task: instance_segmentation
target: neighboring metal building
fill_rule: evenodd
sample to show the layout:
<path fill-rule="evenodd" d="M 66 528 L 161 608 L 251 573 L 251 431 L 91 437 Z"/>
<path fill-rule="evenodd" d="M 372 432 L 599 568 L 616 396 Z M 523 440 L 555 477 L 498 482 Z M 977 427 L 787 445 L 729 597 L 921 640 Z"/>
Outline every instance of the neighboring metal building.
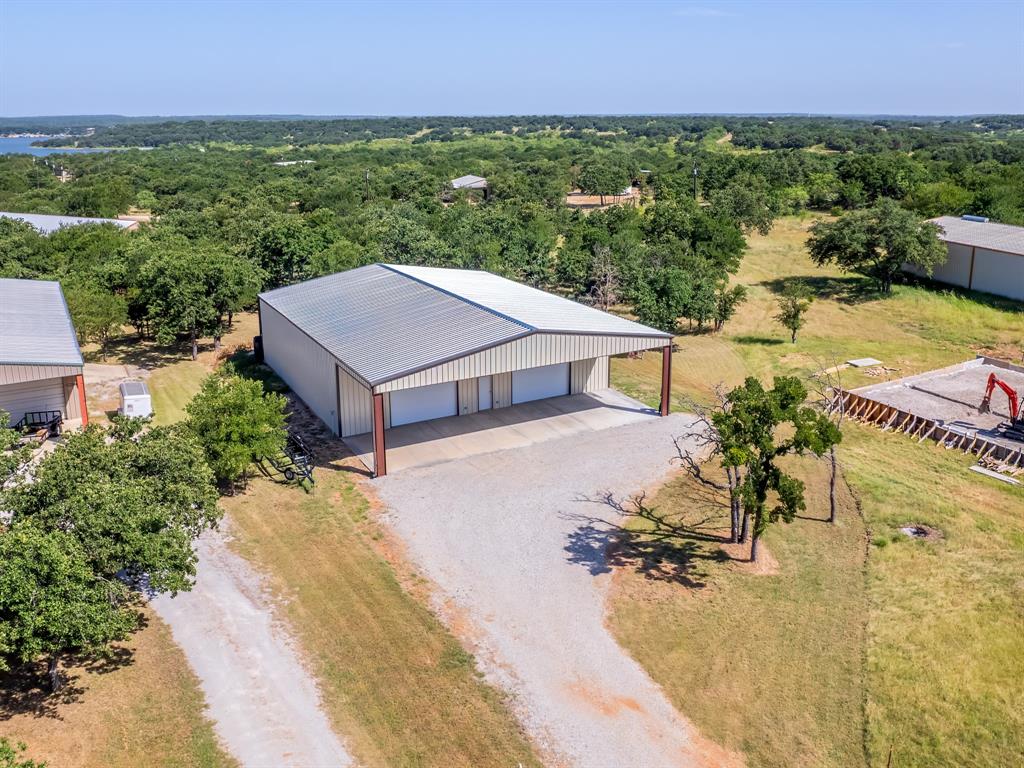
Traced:
<path fill-rule="evenodd" d="M 450 184 L 453 189 L 486 189 L 488 185 L 486 178 L 470 174 L 459 177 L 451 181 Z"/>
<path fill-rule="evenodd" d="M 483 195 L 484 200 L 489 199 L 490 191 L 488 182 L 486 178 L 470 174 L 451 180 L 448 185 L 454 190 L 464 189 L 481 190 Z"/>
<path fill-rule="evenodd" d="M 122 229 L 129 230 L 138 229 L 138 221 L 114 219 L 27 213 L 0 212 L 0 218 L 4 218 L 22 221 L 32 226 L 44 235 L 48 235 L 62 228 L 67 227 L 92 224 L 111 224 Z"/>
<path fill-rule="evenodd" d="M 972 290 L 980 291 L 1024 301 L 1024 227 L 995 223 L 981 217 L 959 217 L 945 216 L 930 220 L 942 228 L 941 238 L 947 243 L 948 260 L 934 269 L 932 279 Z M 921 270 L 907 265 L 906 270 L 915 274 L 924 275 Z"/>
<path fill-rule="evenodd" d="M 662 414 L 667 414 L 671 335 L 486 272 L 375 264 L 267 292 L 259 296 L 260 326 L 265 359 L 334 433 L 344 437 L 374 431 L 376 474 L 385 475 L 384 431 L 392 426 L 503 407 L 544 398 L 605 389 L 609 384 L 609 356 L 654 348 L 663 348 Z"/>
<path fill-rule="evenodd" d="M 65 421 L 80 419 L 83 426 L 88 422 L 83 375 L 83 360 L 69 312 L 58 282 L 0 278 L 0 409 L 9 413 L 11 424 L 16 424 L 28 413 L 58 411 Z"/>

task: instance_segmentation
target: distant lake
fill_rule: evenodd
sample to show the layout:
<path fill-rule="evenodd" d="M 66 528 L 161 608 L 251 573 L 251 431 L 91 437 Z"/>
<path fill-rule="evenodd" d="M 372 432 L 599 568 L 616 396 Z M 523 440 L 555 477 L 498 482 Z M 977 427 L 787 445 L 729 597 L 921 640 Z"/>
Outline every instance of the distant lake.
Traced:
<path fill-rule="evenodd" d="M 44 156 L 57 153 L 80 153 L 105 152 L 111 150 L 90 148 L 76 149 L 64 149 L 52 147 L 42 147 L 32 146 L 33 142 L 42 140 L 50 137 L 20 137 L 16 138 L 0 137 L 0 155 L 11 154 L 27 154 L 37 156 Z"/>

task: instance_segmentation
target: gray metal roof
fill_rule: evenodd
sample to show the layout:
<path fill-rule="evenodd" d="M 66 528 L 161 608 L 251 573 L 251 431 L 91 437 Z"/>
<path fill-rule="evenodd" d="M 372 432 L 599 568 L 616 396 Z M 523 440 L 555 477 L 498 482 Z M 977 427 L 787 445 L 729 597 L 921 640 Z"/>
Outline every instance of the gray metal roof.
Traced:
<path fill-rule="evenodd" d="M 5 218 L 19 220 L 29 224 L 43 234 L 48 235 L 64 227 L 88 224 L 111 224 L 124 229 L 136 226 L 138 222 L 131 220 L 126 220 L 42 214 L 0 212 L 0 218 Z"/>
<path fill-rule="evenodd" d="M 665 333 L 553 294 L 483 271 L 395 265 L 389 267 L 424 283 L 490 309 L 534 329 L 547 332 L 585 333 L 589 334 L 666 337 Z"/>
<path fill-rule="evenodd" d="M 119 389 L 122 396 L 128 397 L 133 396 L 150 395 L 146 384 L 141 381 L 130 380 L 123 382 L 119 385 Z"/>
<path fill-rule="evenodd" d="M 375 264 L 269 291 L 259 297 L 312 338 L 371 386 L 537 332 L 549 332 L 670 338 L 668 334 L 484 272 Z"/>
<path fill-rule="evenodd" d="M 951 216 L 944 216 L 930 220 L 940 226 L 945 231 L 940 236 L 944 241 L 1005 252 L 1018 255 L 1024 255 L 1024 227 L 985 221 L 973 221 Z"/>
<path fill-rule="evenodd" d="M 455 189 L 466 188 L 482 188 L 487 186 L 487 180 L 483 177 L 470 174 L 455 179 L 450 182 L 451 186 Z"/>
<path fill-rule="evenodd" d="M 0 278 L 0 364 L 28 364 L 82 366 L 83 360 L 69 312 L 59 282 Z"/>

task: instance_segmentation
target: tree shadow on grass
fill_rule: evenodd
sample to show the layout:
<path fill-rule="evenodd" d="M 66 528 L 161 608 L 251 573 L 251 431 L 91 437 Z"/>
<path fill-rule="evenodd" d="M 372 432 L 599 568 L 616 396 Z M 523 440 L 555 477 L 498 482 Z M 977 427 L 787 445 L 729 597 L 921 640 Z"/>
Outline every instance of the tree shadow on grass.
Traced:
<path fill-rule="evenodd" d="M 831 299 L 843 304 L 854 305 L 882 299 L 884 295 L 879 291 L 874 282 L 868 278 L 859 275 L 837 276 L 813 275 L 811 276 L 792 276 L 763 281 L 759 283 L 776 295 L 782 295 L 795 288 L 802 288 L 815 298 L 822 299 Z"/>
<path fill-rule="evenodd" d="M 565 548 L 570 562 L 583 566 L 593 575 L 607 574 L 615 568 L 631 568 L 648 579 L 680 584 L 694 590 L 706 586 L 706 563 L 725 562 L 731 559 L 718 545 L 728 540 L 720 534 L 723 517 L 722 499 L 711 489 L 699 489 L 692 510 L 688 516 L 666 514 L 647 504 L 645 494 L 619 499 L 609 492 L 590 497 L 577 497 L 578 502 L 602 506 L 608 509 L 607 515 L 565 514 L 564 518 L 581 523 L 580 527 L 570 533 Z M 728 506 L 727 500 L 723 507 L 727 514 Z"/>
<path fill-rule="evenodd" d="M 733 341 L 739 344 L 748 345 L 756 345 L 771 346 L 780 345 L 785 343 L 785 339 L 754 335 L 741 335 L 732 337 Z"/>
<path fill-rule="evenodd" d="M 87 692 L 82 673 L 108 674 L 134 664 L 134 651 L 123 645 L 115 645 L 103 653 L 91 657 L 69 656 L 64 659 L 61 668 L 63 684 L 60 690 L 53 694 L 48 686 L 46 661 L 38 661 L 16 667 L 0 675 L 0 722 L 8 720 L 15 716 L 25 714 L 38 718 L 44 717 L 61 719 L 61 708 L 81 701 Z M 145 621 L 140 621 L 140 629 L 145 626 Z"/>
<path fill-rule="evenodd" d="M 179 341 L 169 345 L 162 345 L 150 340 L 143 340 L 134 333 L 111 340 L 107 347 L 105 360 L 98 350 L 90 350 L 83 355 L 86 361 L 90 363 L 117 365 L 130 365 L 150 370 L 186 360 L 192 359 L 188 341 Z M 199 343 L 199 353 L 213 349 L 212 341 Z"/>

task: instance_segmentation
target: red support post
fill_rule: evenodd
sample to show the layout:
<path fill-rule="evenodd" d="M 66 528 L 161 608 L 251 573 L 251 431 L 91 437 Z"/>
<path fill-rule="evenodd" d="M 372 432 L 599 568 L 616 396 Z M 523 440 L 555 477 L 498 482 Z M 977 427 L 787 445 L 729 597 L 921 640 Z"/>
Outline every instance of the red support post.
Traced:
<path fill-rule="evenodd" d="M 662 380 L 660 410 L 660 415 L 664 417 L 668 415 L 670 410 L 672 346 L 671 344 L 662 347 Z"/>
<path fill-rule="evenodd" d="M 386 475 L 386 457 L 384 419 L 384 407 L 383 394 L 373 394 L 373 435 L 374 457 L 374 477 L 382 477 Z"/>
<path fill-rule="evenodd" d="M 89 421 L 86 399 L 86 395 L 84 381 L 84 377 L 81 373 L 76 376 L 76 387 L 79 401 L 81 416 L 81 423 L 83 427 L 87 426 Z"/>

